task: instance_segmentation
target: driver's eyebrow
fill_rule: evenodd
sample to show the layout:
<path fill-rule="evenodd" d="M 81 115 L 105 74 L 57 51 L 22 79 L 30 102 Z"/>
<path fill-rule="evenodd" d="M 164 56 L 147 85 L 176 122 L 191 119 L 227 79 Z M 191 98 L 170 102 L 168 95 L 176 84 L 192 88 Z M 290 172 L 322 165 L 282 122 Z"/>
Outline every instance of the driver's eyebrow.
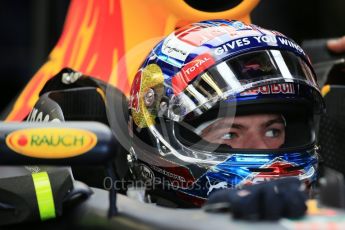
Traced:
<path fill-rule="evenodd" d="M 216 123 L 215 128 L 226 128 L 224 127 L 229 128 L 242 129 L 246 128 L 244 127 L 246 126 L 239 123 L 234 123 L 236 122 L 232 120 L 234 119 L 228 120 L 229 119 L 223 120 L 221 119 L 217 122 Z"/>
<path fill-rule="evenodd" d="M 234 123 L 233 123 L 231 127 L 232 128 L 239 129 L 243 129 L 246 127 L 240 124 Z"/>
<path fill-rule="evenodd" d="M 284 120 L 281 118 L 276 118 L 271 120 L 270 120 L 263 124 L 264 127 L 268 127 L 272 125 L 272 124 L 279 123 L 284 124 Z"/>

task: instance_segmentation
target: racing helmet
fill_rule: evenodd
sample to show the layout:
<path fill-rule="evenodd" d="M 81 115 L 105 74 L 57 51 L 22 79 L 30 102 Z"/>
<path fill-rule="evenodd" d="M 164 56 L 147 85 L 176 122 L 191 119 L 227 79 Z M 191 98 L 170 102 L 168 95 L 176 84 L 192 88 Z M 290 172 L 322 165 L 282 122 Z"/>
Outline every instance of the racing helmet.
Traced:
<path fill-rule="evenodd" d="M 308 57 L 298 44 L 289 38 L 278 32 L 265 29 L 255 25 L 233 20 L 210 20 L 191 24 L 177 29 L 158 43 L 149 54 L 134 77 L 130 93 L 129 107 L 130 113 L 129 125 L 131 140 L 131 145 L 128 158 L 133 175 L 146 183 L 148 193 L 159 203 L 182 207 L 201 206 L 211 193 L 221 188 L 235 188 L 283 177 L 297 177 L 311 188 L 317 178 L 318 157 L 315 141 L 315 115 L 324 112 L 324 103 L 317 84 L 315 75 Z M 267 137 L 275 137 L 283 132 L 283 138 L 279 145 L 262 147 L 257 146 L 231 144 L 237 134 L 231 131 L 227 131 L 217 138 L 208 138 L 203 133 L 211 127 L 216 132 L 225 128 L 239 128 L 236 119 L 246 117 L 250 119 L 250 126 L 254 125 L 256 116 L 270 115 L 280 129 L 272 128 L 264 132 Z M 253 143 L 245 138 L 243 143 Z"/>

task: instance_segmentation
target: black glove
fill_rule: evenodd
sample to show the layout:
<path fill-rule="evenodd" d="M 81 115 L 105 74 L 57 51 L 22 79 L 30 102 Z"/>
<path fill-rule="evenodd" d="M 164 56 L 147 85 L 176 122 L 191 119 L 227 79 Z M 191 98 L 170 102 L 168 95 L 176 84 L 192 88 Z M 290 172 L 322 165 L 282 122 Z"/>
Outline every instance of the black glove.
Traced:
<path fill-rule="evenodd" d="M 255 185 L 247 186 L 240 190 L 230 189 L 220 190 L 212 193 L 204 207 L 205 211 L 214 211 L 219 208 L 228 207 L 232 213 L 234 218 L 252 220 L 276 220 L 283 217 L 292 218 L 296 218 L 301 217 L 306 213 L 307 207 L 305 203 L 307 199 L 307 196 L 301 183 L 297 178 L 285 178 Z"/>

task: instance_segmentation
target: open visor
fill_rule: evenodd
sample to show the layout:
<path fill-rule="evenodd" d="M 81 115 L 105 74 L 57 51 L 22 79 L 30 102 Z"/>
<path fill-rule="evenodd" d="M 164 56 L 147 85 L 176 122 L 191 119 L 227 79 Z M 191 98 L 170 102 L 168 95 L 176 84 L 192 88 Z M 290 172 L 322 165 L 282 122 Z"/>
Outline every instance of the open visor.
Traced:
<path fill-rule="evenodd" d="M 183 89 L 174 89 L 175 92 L 180 92 L 172 97 L 169 106 L 168 117 L 175 121 L 182 121 L 185 116 L 193 112 L 194 116 L 198 116 L 216 105 L 220 101 L 236 101 L 243 94 L 250 89 L 254 89 L 261 86 L 266 86 L 270 84 L 277 84 L 285 86 L 274 92 L 272 88 L 269 93 L 274 93 L 273 97 L 278 97 L 289 92 L 291 97 L 298 96 L 299 93 L 310 93 L 310 99 L 314 101 L 313 110 L 319 112 L 323 110 L 323 105 L 321 96 L 313 73 L 310 68 L 303 59 L 291 52 L 278 50 L 261 50 L 241 55 L 236 57 L 222 62 L 212 67 L 194 79 Z M 288 85 L 296 84 L 306 86 L 310 92 L 300 92 L 299 87 L 292 89 Z M 257 96 L 264 93 L 256 91 Z"/>
<path fill-rule="evenodd" d="M 176 138 L 182 145 L 192 149 L 223 153 L 241 150 L 280 150 L 284 151 L 291 148 L 302 148 L 314 144 L 315 140 L 314 120 L 312 114 L 307 112 L 301 105 L 291 110 L 284 109 L 266 113 L 262 112 L 258 113 L 255 110 L 250 113 L 238 115 L 227 114 L 220 110 L 225 110 L 225 107 L 219 110 L 214 108 L 206 112 L 202 116 L 192 119 L 185 119 L 180 122 L 174 122 L 174 133 Z"/>

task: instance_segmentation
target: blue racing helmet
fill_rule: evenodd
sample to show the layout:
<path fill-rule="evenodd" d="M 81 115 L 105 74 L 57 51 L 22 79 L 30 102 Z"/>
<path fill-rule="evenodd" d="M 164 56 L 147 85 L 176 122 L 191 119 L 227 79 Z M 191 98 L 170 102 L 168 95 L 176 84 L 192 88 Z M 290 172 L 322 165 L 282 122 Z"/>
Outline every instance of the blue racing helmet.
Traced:
<path fill-rule="evenodd" d="M 129 159 L 132 172 L 136 178 L 145 181 L 147 190 L 158 203 L 171 204 L 182 206 L 200 206 L 213 191 L 224 188 L 235 188 L 283 177 L 297 177 L 309 187 L 317 180 L 318 162 L 315 141 L 315 115 L 323 112 L 324 105 L 310 61 L 299 45 L 280 33 L 238 21 L 222 20 L 212 20 L 194 23 L 178 29 L 169 35 L 156 45 L 142 64 L 133 81 L 129 100 L 131 144 Z"/>

